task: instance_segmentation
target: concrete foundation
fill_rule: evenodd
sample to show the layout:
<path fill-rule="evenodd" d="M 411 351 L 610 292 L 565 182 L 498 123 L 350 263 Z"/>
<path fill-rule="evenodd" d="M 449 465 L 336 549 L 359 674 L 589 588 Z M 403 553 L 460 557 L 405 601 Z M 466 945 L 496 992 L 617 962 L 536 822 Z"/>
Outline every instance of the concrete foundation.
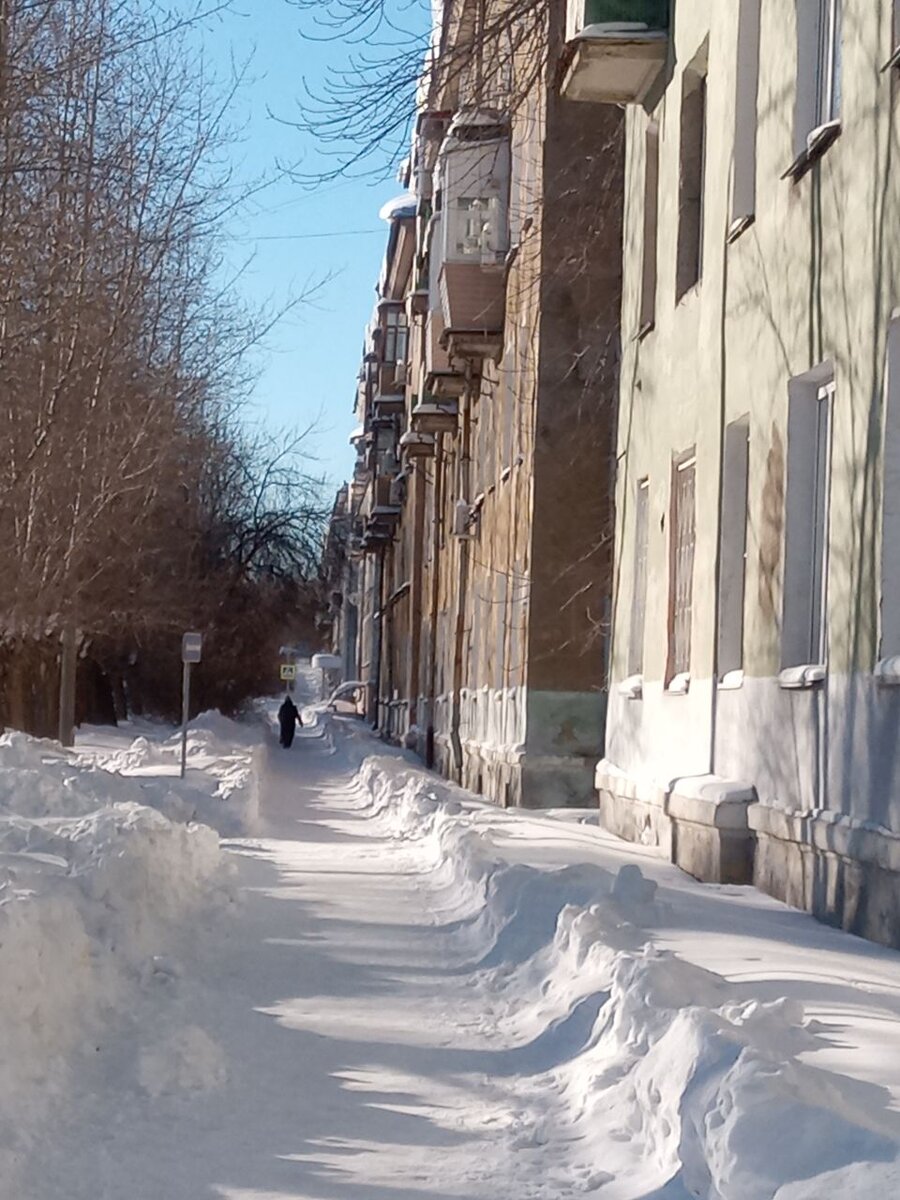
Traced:
<path fill-rule="evenodd" d="M 785 903 L 806 910 L 824 922 L 885 945 L 900 947 L 900 838 L 886 831 L 831 814 L 791 813 L 755 803 L 747 813 L 756 842 L 753 882 L 757 887 Z"/>
<path fill-rule="evenodd" d="M 540 809 L 567 807 L 597 808 L 593 774 L 605 716 L 605 695 L 601 693 L 532 692 L 519 688 L 496 690 L 486 688 L 461 693 L 458 743 L 455 747 L 452 729 L 453 697 L 441 696 L 433 710 L 439 724 L 434 733 L 434 767 L 445 776 L 500 806 Z M 427 730 L 419 729 L 417 747 L 427 762 Z"/>
<path fill-rule="evenodd" d="M 677 780 L 667 787 L 635 781 L 605 761 L 598 766 L 595 776 L 601 823 L 605 828 L 627 840 L 658 846 L 672 862 L 700 881 L 748 885 L 753 879 L 754 835 L 749 825 L 748 812 L 755 799 L 753 788 L 739 781 L 725 780 L 709 775 Z"/>

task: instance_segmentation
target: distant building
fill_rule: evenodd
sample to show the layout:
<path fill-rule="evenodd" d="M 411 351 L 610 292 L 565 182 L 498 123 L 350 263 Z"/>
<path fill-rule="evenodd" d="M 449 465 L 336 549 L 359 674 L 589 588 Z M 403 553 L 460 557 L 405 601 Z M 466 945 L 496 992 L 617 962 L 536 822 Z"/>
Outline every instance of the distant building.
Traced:
<path fill-rule="evenodd" d="M 594 765 L 603 748 L 612 562 L 613 447 L 619 352 L 623 117 L 615 108 L 581 104 L 560 96 L 558 82 L 565 42 L 565 4 L 535 5 L 528 28 L 506 28 L 502 0 L 466 3 L 445 6 L 434 33 L 435 59 L 424 76 L 405 194 L 382 213 L 389 223 L 388 245 L 359 381 L 356 477 L 341 502 L 352 526 L 338 636 L 352 673 L 372 682 L 372 716 L 385 736 L 415 748 L 429 764 L 501 804 L 560 805 L 592 803 Z"/>

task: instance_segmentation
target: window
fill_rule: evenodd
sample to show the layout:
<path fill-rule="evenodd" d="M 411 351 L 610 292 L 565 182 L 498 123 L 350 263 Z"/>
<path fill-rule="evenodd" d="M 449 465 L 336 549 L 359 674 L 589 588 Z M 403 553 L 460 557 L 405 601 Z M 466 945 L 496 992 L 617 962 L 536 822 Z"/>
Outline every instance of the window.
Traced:
<path fill-rule="evenodd" d="M 883 660 L 900 654 L 900 315 L 891 322 L 888 335 L 883 458 L 880 629 L 879 657 Z"/>
<path fill-rule="evenodd" d="M 761 0 L 741 0 L 739 13 L 735 107 L 734 159 L 732 184 L 730 240 L 735 238 L 752 223 L 756 205 L 756 160 L 758 83 L 759 77 L 760 27 Z"/>
<path fill-rule="evenodd" d="M 657 246 L 659 167 L 659 127 L 656 121 L 649 123 L 645 137 L 645 163 L 642 278 L 639 326 L 639 332 L 643 333 L 652 327 L 655 319 L 655 311 L 657 280 Z"/>
<path fill-rule="evenodd" d="M 677 682 L 687 682 L 690 669 L 693 571 L 695 546 L 695 477 L 696 459 L 693 450 L 675 462 L 673 466 L 670 525 L 670 583 L 668 628 L 669 636 L 669 647 L 666 680 L 667 687 Z"/>
<path fill-rule="evenodd" d="M 798 49 L 794 134 L 794 160 L 784 175 L 798 179 L 812 164 L 836 140 L 841 128 L 840 120 L 842 92 L 842 0 L 796 0 Z"/>
<path fill-rule="evenodd" d="M 684 71 L 682 85 L 679 206 L 676 293 L 679 300 L 700 280 L 702 272 L 702 254 L 704 211 L 704 168 L 706 133 L 706 74 L 692 66 Z"/>
<path fill-rule="evenodd" d="M 460 197 L 456 202 L 454 215 L 457 234 L 455 247 L 456 255 L 461 259 L 475 258 L 480 261 L 484 259 L 489 261 L 497 255 L 497 233 L 499 226 L 499 201 L 497 197 Z"/>
<path fill-rule="evenodd" d="M 720 684 L 728 675 L 743 669 L 743 624 L 745 581 L 748 484 L 749 435 L 749 417 L 744 417 L 727 425 L 725 432 L 722 499 L 719 538 L 719 605 L 717 639 L 717 673 Z"/>
<path fill-rule="evenodd" d="M 647 586 L 647 568 L 649 513 L 649 480 L 645 478 L 638 483 L 636 496 L 633 571 L 633 588 L 628 661 L 628 676 L 642 675 Z"/>
<path fill-rule="evenodd" d="M 833 378 L 827 370 L 821 368 L 791 382 L 789 401 L 782 651 L 782 670 L 825 663 L 826 649 L 825 607 L 827 572 L 827 544 L 829 515 L 831 414 L 835 389 Z"/>
<path fill-rule="evenodd" d="M 407 319 L 405 312 L 399 309 L 388 309 L 385 315 L 384 352 L 383 361 L 388 364 L 405 362 L 407 357 L 407 340 L 408 336 Z"/>
<path fill-rule="evenodd" d="M 891 31 L 891 42 L 892 52 L 890 57 L 883 68 L 885 71 L 895 68 L 900 67 L 900 0 L 893 0 L 891 18 L 892 22 Z"/>
<path fill-rule="evenodd" d="M 819 0 L 818 56 L 816 66 L 816 124 L 820 126 L 839 119 L 841 110 L 842 56 L 842 0 Z"/>

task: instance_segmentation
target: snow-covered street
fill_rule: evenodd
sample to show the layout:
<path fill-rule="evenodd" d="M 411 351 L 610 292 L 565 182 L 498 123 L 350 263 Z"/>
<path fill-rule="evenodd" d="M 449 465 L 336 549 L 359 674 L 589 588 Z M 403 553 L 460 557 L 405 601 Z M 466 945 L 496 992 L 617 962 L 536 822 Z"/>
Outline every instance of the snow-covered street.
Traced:
<path fill-rule="evenodd" d="M 97 1019 L 71 1009 L 76 1045 L 64 1047 L 69 1073 L 17 1143 L 15 1184 L 2 1194 L 22 1200 L 488 1200 L 500 1192 L 523 1199 L 596 1194 L 610 1200 L 812 1200 L 893 1195 L 900 1183 L 900 955 L 821 927 L 749 889 L 700 887 L 641 848 L 619 843 L 592 826 L 589 814 L 506 813 L 476 801 L 380 746 L 350 719 L 321 718 L 305 727 L 291 751 L 223 747 L 229 723 L 193 735 L 193 787 L 204 772 L 241 790 L 240 761 L 257 760 L 259 814 L 241 800 L 254 835 L 224 840 L 225 862 L 213 879 L 207 839 L 202 863 L 211 880 L 192 906 L 180 898 L 183 921 L 152 928 L 124 971 L 132 982 L 108 990 Z M 85 757 L 151 781 L 166 756 L 142 744 L 126 756 L 96 731 L 81 749 Z M 36 1063 L 30 1079 L 14 1053 L 20 1076 L 7 1078 L 0 1117 L 16 1121 L 10 1086 L 26 1098 L 50 1067 Z M 160 822 L 155 850 L 168 853 Z M 116 951 L 104 924 L 96 937 Z"/>

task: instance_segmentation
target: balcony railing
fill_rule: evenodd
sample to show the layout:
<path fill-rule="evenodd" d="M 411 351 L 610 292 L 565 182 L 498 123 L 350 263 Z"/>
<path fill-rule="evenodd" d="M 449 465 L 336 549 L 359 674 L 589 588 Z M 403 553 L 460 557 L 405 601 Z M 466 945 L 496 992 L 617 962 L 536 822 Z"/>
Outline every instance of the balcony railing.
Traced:
<path fill-rule="evenodd" d="M 668 57 L 671 0 L 568 0 L 567 21 L 567 52 L 569 60 L 561 90 L 568 99 L 608 103 L 642 103 L 661 75 Z"/>

